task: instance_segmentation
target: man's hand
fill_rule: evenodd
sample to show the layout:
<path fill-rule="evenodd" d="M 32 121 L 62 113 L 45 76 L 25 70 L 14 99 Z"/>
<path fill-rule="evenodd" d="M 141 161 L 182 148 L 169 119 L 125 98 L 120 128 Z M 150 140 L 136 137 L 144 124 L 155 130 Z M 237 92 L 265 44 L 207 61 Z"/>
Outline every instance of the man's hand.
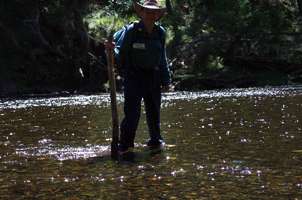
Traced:
<path fill-rule="evenodd" d="M 107 39 L 104 43 L 106 51 L 107 50 L 113 50 L 115 47 L 115 43 L 113 41 L 109 41 Z"/>

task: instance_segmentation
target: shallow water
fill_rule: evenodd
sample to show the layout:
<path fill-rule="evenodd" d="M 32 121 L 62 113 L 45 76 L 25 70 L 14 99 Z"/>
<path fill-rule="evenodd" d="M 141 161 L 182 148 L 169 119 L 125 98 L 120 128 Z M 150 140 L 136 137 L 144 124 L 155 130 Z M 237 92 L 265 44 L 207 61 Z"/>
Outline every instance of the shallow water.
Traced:
<path fill-rule="evenodd" d="M 163 96 L 162 113 L 162 131 L 167 143 L 166 149 L 160 154 L 150 155 L 146 153 L 143 145 L 148 136 L 144 115 L 142 116 L 136 139 L 136 157 L 113 161 L 108 155 L 111 133 L 109 95 L 89 96 L 76 96 L 57 98 L 35 98 L 23 100 L 0 100 L 0 199 L 152 199 L 302 199 L 302 87 L 280 87 L 278 88 L 256 88 L 219 91 L 208 91 L 195 93 L 185 92 L 168 93 Z M 121 94 L 118 98 L 120 113 L 122 110 L 122 98 Z"/>

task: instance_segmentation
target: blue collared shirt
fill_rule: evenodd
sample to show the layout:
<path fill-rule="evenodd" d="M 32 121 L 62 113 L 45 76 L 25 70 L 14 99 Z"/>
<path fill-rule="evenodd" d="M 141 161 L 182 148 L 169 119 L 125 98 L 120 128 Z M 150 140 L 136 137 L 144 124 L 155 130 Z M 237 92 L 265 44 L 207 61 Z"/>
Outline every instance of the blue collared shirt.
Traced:
<path fill-rule="evenodd" d="M 142 21 L 138 23 L 133 23 L 124 28 L 126 29 L 116 42 L 115 53 L 116 58 L 121 65 L 126 75 L 128 71 L 141 70 L 159 70 L 160 74 L 161 85 L 165 86 L 171 84 L 171 79 L 169 67 L 167 61 L 165 43 L 165 30 L 160 26 L 156 25 L 153 30 L 149 35 L 146 30 Z"/>

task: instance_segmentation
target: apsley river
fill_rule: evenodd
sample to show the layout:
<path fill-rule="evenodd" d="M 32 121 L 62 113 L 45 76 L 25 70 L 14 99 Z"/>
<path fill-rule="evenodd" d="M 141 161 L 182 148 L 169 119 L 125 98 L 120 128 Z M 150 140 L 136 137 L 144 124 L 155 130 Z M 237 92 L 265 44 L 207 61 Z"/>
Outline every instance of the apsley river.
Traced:
<path fill-rule="evenodd" d="M 144 154 L 145 149 L 144 144 L 148 137 L 144 113 L 142 115 L 136 138 L 135 158 L 116 161 L 107 156 L 111 139 L 111 122 L 110 103 L 108 94 L 88 96 L 78 96 L 47 98 L 31 98 L 20 100 L 0 99 L 0 200 L 35 199 L 44 200 L 61 199 L 73 200 L 118 199 L 286 199 L 302 199 L 302 87 L 281 87 L 253 88 L 196 92 L 176 92 L 163 94 L 161 126 L 163 135 L 167 144 L 163 152 L 153 155 Z M 122 109 L 123 95 L 118 95 L 120 118 L 122 118 Z"/>

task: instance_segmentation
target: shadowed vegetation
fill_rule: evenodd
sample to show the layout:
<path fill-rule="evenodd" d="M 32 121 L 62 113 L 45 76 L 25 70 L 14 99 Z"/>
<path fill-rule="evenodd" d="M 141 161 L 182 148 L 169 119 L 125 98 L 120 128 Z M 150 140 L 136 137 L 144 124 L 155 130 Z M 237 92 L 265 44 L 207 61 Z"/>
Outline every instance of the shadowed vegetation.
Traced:
<path fill-rule="evenodd" d="M 166 5 L 168 14 L 161 22 L 167 30 L 167 45 L 174 81 L 178 89 L 203 89 L 292 84 L 301 83 L 302 79 L 302 44 L 301 30 L 302 26 L 302 5 L 301 0 L 230 0 L 226 1 L 216 0 L 168 0 L 160 2 Z M 138 19 L 132 9 L 132 0 L 120 1 L 56 0 L 52 1 L 36 0 L 24 0 L 20 1 L 5 1 L 0 3 L 0 56 L 0 96 L 19 95 L 33 93 L 72 92 L 95 92 L 106 91 L 104 85 L 107 81 L 106 63 L 103 42 L 108 32 L 117 30 L 125 24 Z"/>

